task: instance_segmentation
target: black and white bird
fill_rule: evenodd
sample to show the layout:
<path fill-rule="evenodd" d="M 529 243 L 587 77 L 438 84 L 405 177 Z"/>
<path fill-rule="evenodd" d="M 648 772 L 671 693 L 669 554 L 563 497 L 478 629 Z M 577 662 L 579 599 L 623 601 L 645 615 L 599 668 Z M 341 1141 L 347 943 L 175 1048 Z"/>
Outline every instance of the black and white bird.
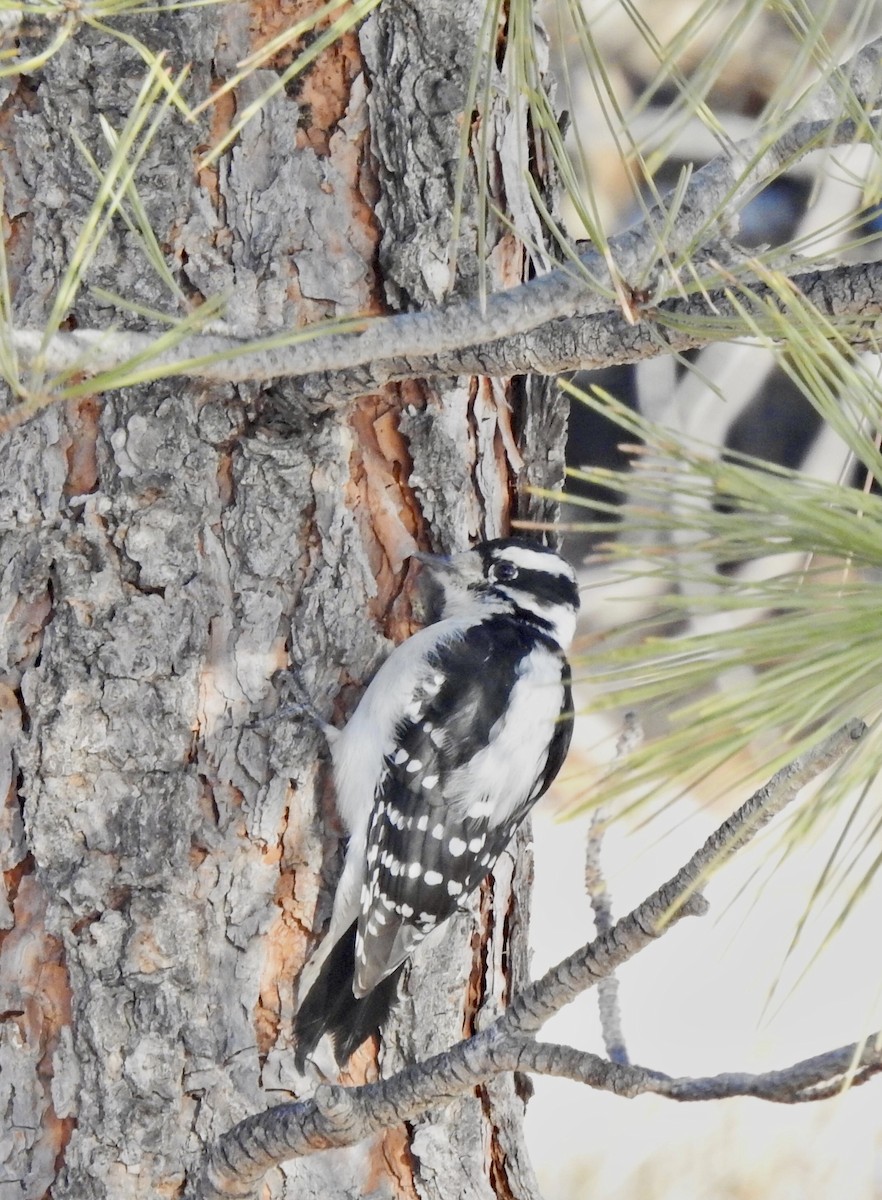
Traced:
<path fill-rule="evenodd" d="M 499 539 L 447 558 L 418 554 L 437 590 L 439 619 L 400 644 L 376 674 L 343 731 L 323 726 L 330 742 L 338 812 L 350 836 L 328 936 L 304 975 L 313 979 L 295 1019 L 296 1061 L 299 1070 L 324 1034 L 330 1033 L 340 1066 L 384 1022 L 394 1001 L 400 970 L 421 942 L 469 901 L 531 808 L 560 771 L 572 736 L 572 711 L 567 654 L 574 632 L 579 600 L 574 569 L 553 551 L 523 539 Z"/>

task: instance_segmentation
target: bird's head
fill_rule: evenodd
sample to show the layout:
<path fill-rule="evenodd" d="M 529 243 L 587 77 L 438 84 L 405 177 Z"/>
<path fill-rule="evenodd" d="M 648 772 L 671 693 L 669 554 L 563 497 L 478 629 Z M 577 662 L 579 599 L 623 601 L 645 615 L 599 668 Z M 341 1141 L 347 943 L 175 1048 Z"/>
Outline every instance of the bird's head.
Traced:
<path fill-rule="evenodd" d="M 574 569 L 553 550 L 526 539 L 508 538 L 482 542 L 467 551 L 448 556 L 418 553 L 413 556 L 427 568 L 434 584 L 433 613 L 436 619 L 458 617 L 478 619 L 485 613 L 506 613 L 527 621 L 543 630 L 566 651 L 572 639 L 580 601 Z"/>

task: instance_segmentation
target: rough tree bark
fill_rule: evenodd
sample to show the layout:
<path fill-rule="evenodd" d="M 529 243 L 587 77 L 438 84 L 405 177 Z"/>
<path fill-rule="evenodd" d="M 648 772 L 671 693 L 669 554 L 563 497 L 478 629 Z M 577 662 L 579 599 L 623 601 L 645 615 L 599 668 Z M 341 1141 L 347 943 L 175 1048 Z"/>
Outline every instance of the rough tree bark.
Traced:
<path fill-rule="evenodd" d="M 389 644 L 411 629 L 407 554 L 417 545 L 448 549 L 506 531 L 515 512 L 525 515 L 524 480 L 553 486 L 561 475 L 561 415 L 538 390 L 460 377 L 441 386 L 409 382 L 336 410 L 287 384 L 270 387 L 158 383 L 47 411 L 0 442 L 0 609 L 3 625 L 0 725 L 0 1200 L 179 1196 L 197 1176 L 205 1145 L 243 1115 L 296 1094 L 290 1042 L 295 977 L 326 921 L 341 848 L 318 737 L 298 721 L 272 719 L 291 659 L 325 711 L 342 720 Z M 254 78 L 195 129 L 173 114 L 139 174 L 139 191 L 183 287 L 195 296 L 230 291 L 226 320 L 243 337 L 352 313 L 375 313 L 436 303 L 445 279 L 452 198 L 466 86 L 484 6 L 479 0 L 395 0 L 321 58 L 300 83 L 275 99 L 214 169 L 193 172 L 198 155 L 272 75 Z M 143 61 L 125 41 L 83 27 L 35 76 L 13 80 L 4 97 L 0 143 L 16 322 L 39 329 L 96 186 L 70 135 L 105 159 L 98 113 L 120 128 L 143 75 Z M 358 1147 L 296 1162 L 267 1180 L 271 1196 L 530 1196 L 534 1189 L 519 1130 L 522 1103 L 507 1080 L 448 1109 Z M 524 840 L 426 969 L 414 968 L 382 1055 L 388 1067 L 443 1048 L 497 1009 L 525 963 L 522 920 L 530 868 Z M 192 69 L 188 95 L 198 100 L 232 72 L 235 62 L 310 6 L 254 2 L 121 18 L 118 26 Z M 520 220 L 527 189 L 508 187 L 530 155 L 529 130 L 505 105 L 504 29 L 492 129 L 494 202 Z M 94 269 L 95 281 L 148 305 L 167 303 L 129 231 L 114 223 Z M 490 240 L 488 268 L 494 288 L 523 278 L 524 247 L 501 225 Z M 473 295 L 477 277 L 473 176 L 468 180 L 459 290 Z M 84 291 L 70 324 L 106 325 L 107 305 Z M 355 1080 L 377 1070 L 372 1054 L 353 1064 Z"/>

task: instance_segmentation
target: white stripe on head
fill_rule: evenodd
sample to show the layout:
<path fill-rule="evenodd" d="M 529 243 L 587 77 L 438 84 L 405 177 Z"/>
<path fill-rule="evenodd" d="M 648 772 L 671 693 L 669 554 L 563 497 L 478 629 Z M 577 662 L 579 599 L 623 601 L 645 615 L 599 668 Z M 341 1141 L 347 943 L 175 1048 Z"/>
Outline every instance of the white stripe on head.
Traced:
<path fill-rule="evenodd" d="M 534 571 L 563 576 L 575 582 L 575 574 L 571 565 L 554 553 L 550 553 L 519 546 L 508 546 L 492 555 L 495 561 L 507 561 L 520 569 Z"/>

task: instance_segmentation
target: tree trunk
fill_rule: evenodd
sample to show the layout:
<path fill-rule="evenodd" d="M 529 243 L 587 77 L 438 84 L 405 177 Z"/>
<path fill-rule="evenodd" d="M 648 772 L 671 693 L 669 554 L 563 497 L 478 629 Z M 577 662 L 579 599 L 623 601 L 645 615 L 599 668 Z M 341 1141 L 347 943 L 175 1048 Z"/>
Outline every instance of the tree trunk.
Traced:
<path fill-rule="evenodd" d="M 0 1200 L 172 1197 L 194 1186 L 206 1144 L 244 1115 L 298 1095 L 290 1045 L 296 976 L 326 925 L 340 857 L 339 834 L 321 741 L 308 724 L 275 716 L 290 661 L 331 720 L 343 721 L 384 653 L 412 629 L 407 556 L 417 545 L 451 549 L 507 531 L 514 514 L 528 515 L 520 483 L 557 484 L 561 473 L 561 414 L 539 387 L 459 378 L 440 388 L 415 381 L 366 398 L 304 397 L 295 385 L 223 388 L 164 381 L 48 410 L 0 442 L 3 657 L 0 690 L 0 844 L 5 892 L 0 901 Z M 182 287 L 196 298 L 228 291 L 227 325 L 248 338 L 330 317 L 436 304 L 443 294 L 463 108 L 484 7 L 476 0 L 393 2 L 320 57 L 302 80 L 273 99 L 215 167 L 193 172 L 193 161 L 274 76 L 263 70 L 196 128 L 172 114 L 137 175 L 140 194 Z M 36 74 L 15 80 L 2 112 L 2 165 L 16 323 L 40 328 L 97 185 L 70 134 L 106 162 L 98 114 L 120 129 L 143 76 L 143 60 L 126 41 L 84 26 Z M 521 1104 L 509 1079 L 458 1105 L 354 1148 L 295 1161 L 269 1179 L 269 1196 L 530 1196 L 535 1190 L 521 1140 Z M 531 871 L 524 837 L 438 951 L 410 971 L 379 1059 L 383 1072 L 448 1045 L 497 1009 L 525 970 L 524 913 Z M 193 61 L 187 96 L 194 103 L 232 73 L 236 62 L 296 17 L 259 3 L 121 17 L 116 25 L 177 64 Z M 89 279 L 144 305 L 169 306 L 127 226 L 113 223 Z M 493 201 L 519 222 L 527 190 L 507 195 L 505 183 L 530 156 L 527 121 L 499 101 L 491 120 Z M 488 241 L 488 278 L 496 289 L 520 280 L 526 264 L 522 245 L 500 224 Z M 478 276 L 474 168 L 467 182 L 458 289 L 473 294 Z M 107 325 L 107 301 L 83 291 L 71 323 Z M 351 1065 L 353 1079 L 377 1072 L 369 1045 Z"/>

